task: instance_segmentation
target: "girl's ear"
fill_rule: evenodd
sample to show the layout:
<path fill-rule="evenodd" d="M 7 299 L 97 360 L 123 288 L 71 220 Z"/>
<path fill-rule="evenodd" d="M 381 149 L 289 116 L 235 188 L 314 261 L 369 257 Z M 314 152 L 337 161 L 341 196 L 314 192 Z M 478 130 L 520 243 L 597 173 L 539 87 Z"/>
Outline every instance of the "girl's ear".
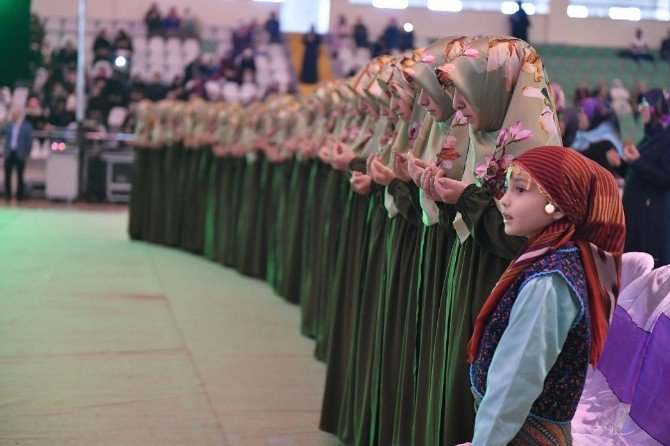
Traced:
<path fill-rule="evenodd" d="M 553 221 L 557 221 L 565 217 L 565 216 L 564 212 L 557 208 L 556 209 L 551 215 L 551 217 Z"/>

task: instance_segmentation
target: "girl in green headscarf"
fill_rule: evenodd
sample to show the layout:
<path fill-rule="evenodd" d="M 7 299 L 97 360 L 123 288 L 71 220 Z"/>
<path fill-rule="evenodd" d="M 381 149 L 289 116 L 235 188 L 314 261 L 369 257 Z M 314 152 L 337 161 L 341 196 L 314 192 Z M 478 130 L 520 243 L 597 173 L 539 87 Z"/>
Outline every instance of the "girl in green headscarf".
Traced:
<path fill-rule="evenodd" d="M 399 178 L 396 172 L 387 166 L 393 166 L 396 154 L 403 154 L 411 150 L 418 139 L 426 109 L 416 106 L 418 92 L 404 77 L 402 69 L 415 63 L 416 53 L 406 55 L 394 64 L 388 87 L 392 93 L 391 110 L 399 117 L 399 132 L 391 149 L 370 163 L 373 180 L 386 186 L 385 204 L 390 220 L 386 246 L 384 292 L 381 297 L 377 315 L 378 319 L 375 341 L 377 350 L 374 376 L 377 398 L 373 408 L 372 426 L 374 437 L 379 444 L 409 444 L 413 422 L 414 394 L 414 351 L 403 356 L 403 345 L 406 332 L 413 332 L 416 326 L 405 327 L 405 315 L 416 302 L 418 286 L 418 249 L 421 231 L 421 211 L 417 186 L 408 178 Z"/>
<path fill-rule="evenodd" d="M 447 329 L 448 350 L 443 378 L 443 393 L 432 397 L 442 398 L 440 420 L 441 432 L 433 432 L 428 444 L 454 444 L 466 441 L 471 437 L 474 421 L 474 412 L 463 408 L 473 407 L 466 360 L 466 346 L 472 332 L 474 321 L 485 300 L 503 271 L 522 246 L 523 239 L 506 235 L 494 198 L 499 195 L 505 168 L 512 157 L 534 147 L 545 145 L 561 145 L 560 137 L 556 129 L 556 116 L 541 60 L 533 48 L 521 40 L 504 37 L 484 37 L 470 41 L 466 38 L 456 39 L 445 46 L 446 62 L 436 70 L 438 78 L 452 97 L 458 123 L 467 123 L 470 129 L 470 148 L 463 177 L 460 181 L 444 177 L 442 172 L 425 171 L 423 186 L 433 198 L 456 205 L 457 214 L 454 225 L 459 238 L 452 251 L 449 263 L 446 290 L 449 307 Z"/>
<path fill-rule="evenodd" d="M 431 396 L 431 381 L 440 382 L 434 373 L 441 369 L 442 356 L 433 361 L 434 344 L 444 345 L 446 303 L 441 299 L 447 261 L 455 239 L 455 233 L 450 225 L 455 213 L 454 206 L 443 204 L 442 210 L 420 189 L 420 196 L 424 229 L 419 258 L 421 262 L 418 304 L 406 312 L 406 327 L 416 326 L 414 337 L 407 329 L 405 339 L 406 350 L 411 351 L 415 345 L 416 393 L 412 434 L 412 444 L 427 444 L 427 433 L 430 429 L 429 414 L 437 409 L 430 404 L 436 402 Z M 415 183 L 420 186 L 422 170 L 440 164 L 446 175 L 453 178 L 461 178 L 467 153 L 469 137 L 466 127 L 460 126 L 452 127 L 454 112 L 450 98 L 436 79 L 434 69 L 445 61 L 444 46 L 454 37 L 448 37 L 435 42 L 422 53 L 420 61 L 404 70 L 405 77 L 412 83 L 416 83 L 422 89 L 418 104 L 429 112 L 429 133 L 423 146 L 416 145 L 404 160 Z"/>
<path fill-rule="evenodd" d="M 351 345 L 355 342 L 357 317 L 361 296 L 360 284 L 365 273 L 369 231 L 369 211 L 371 202 L 369 193 L 359 194 L 347 184 L 347 194 L 343 214 L 336 261 L 324 330 L 326 343 L 327 361 L 326 381 L 322 406 L 320 428 L 337 435 L 345 443 L 352 443 L 354 431 L 353 402 L 355 397 L 351 377 L 354 362 L 350 360 Z M 359 111 L 365 116 L 353 141 L 341 141 L 336 145 L 331 163 L 334 169 L 344 172 L 348 179 L 353 172 L 360 174 L 365 172 L 365 156 L 376 149 L 387 121 L 378 119 L 379 107 L 367 94 L 366 89 L 381 68 L 384 57 L 373 60 L 347 84 L 355 95 Z"/>

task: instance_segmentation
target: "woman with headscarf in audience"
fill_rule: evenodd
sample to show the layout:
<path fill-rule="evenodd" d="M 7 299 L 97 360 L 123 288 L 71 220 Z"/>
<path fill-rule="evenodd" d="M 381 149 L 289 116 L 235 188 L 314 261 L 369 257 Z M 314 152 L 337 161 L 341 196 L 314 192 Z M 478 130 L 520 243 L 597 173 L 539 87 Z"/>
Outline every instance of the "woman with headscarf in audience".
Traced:
<path fill-rule="evenodd" d="M 553 101 L 540 57 L 530 45 L 517 39 L 493 36 L 480 38 L 468 43 L 463 39 L 456 39 L 446 49 L 451 57 L 435 71 L 441 82 L 453 98 L 453 104 L 459 114 L 457 118 L 470 126 L 470 148 L 462 181 L 453 180 L 426 170 L 423 187 L 446 203 L 455 203 L 458 213 L 453 223 L 459 238 L 452 251 L 445 285 L 448 305 L 446 343 L 435 346 L 436 357 L 445 357 L 441 379 L 432 386 L 434 403 L 429 424 L 435 430 L 429 433 L 427 444 L 454 444 L 469 440 L 473 432 L 474 420 L 473 403 L 467 367 L 467 344 L 473 331 L 475 318 L 499 277 L 521 248 L 524 239 L 505 234 L 503 222 L 494 198 L 502 196 L 505 169 L 513 158 L 534 147 L 549 144 L 561 144 Z M 447 348 L 447 353 L 438 351 Z"/>
<path fill-rule="evenodd" d="M 644 95 L 639 108 L 645 127 L 644 137 L 637 145 L 627 144 L 624 149 L 624 157 L 629 166 L 623 198 L 627 228 L 625 250 L 647 252 L 655 258 L 657 267 L 670 263 L 670 234 L 669 230 L 670 216 L 670 125 L 670 107 L 662 89 L 652 89 Z"/>
<path fill-rule="evenodd" d="M 566 109 L 559 113 L 559 124 L 564 146 L 570 147 L 576 136 L 577 132 L 579 129 L 579 117 L 580 109 L 576 107 Z"/>
<path fill-rule="evenodd" d="M 576 106 L 583 100 L 591 96 L 591 94 L 589 91 L 587 81 L 583 78 L 578 84 L 577 88 L 575 90 L 574 97 L 573 101 Z"/>
<path fill-rule="evenodd" d="M 579 128 L 571 147 L 599 164 L 608 170 L 614 175 L 621 177 L 625 175 L 625 164 L 622 160 L 623 148 L 621 138 L 618 118 L 610 106 L 599 98 L 587 98 L 580 103 L 578 116 Z"/>
<path fill-rule="evenodd" d="M 613 82 L 609 93 L 612 107 L 618 117 L 628 116 L 633 112 L 630 104 L 630 93 L 623 84 L 620 79 L 616 78 Z"/>

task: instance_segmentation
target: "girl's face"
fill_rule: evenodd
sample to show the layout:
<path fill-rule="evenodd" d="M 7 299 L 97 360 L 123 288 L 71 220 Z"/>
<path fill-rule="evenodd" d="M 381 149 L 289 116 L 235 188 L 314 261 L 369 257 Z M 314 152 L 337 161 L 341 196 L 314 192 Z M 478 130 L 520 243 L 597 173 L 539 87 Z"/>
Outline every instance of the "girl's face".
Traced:
<path fill-rule="evenodd" d="M 433 117 L 434 120 L 439 122 L 443 121 L 447 118 L 444 114 L 440 108 L 433 99 L 426 91 L 427 90 L 422 90 L 419 99 L 419 105 L 425 108 L 429 114 Z"/>
<path fill-rule="evenodd" d="M 465 98 L 458 89 L 453 89 L 453 106 L 456 110 L 460 110 L 463 115 L 471 126 L 472 130 L 479 130 L 479 118 Z"/>
<path fill-rule="evenodd" d="M 386 117 L 394 124 L 397 122 L 398 118 L 397 114 L 396 114 L 390 110 L 389 106 L 382 104 L 380 107 L 380 113 L 381 115 Z"/>
<path fill-rule="evenodd" d="M 400 96 L 394 88 L 393 90 L 391 104 L 391 110 L 401 119 L 406 123 L 410 122 L 412 111 L 410 105 L 405 102 Z"/>
<path fill-rule="evenodd" d="M 547 213 L 545 208 L 549 201 L 547 197 L 539 192 L 539 188 L 526 173 L 513 170 L 507 181 L 507 191 L 500 201 L 501 211 L 504 221 L 505 231 L 508 235 L 529 237 L 550 224 L 563 218 L 564 214 L 557 208 L 551 213 Z"/>

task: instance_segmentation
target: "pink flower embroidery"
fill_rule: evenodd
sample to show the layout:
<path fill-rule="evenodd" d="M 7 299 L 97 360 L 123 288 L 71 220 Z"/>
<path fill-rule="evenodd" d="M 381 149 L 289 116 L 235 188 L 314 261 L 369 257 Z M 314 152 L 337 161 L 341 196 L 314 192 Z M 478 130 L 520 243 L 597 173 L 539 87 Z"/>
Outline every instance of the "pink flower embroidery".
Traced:
<path fill-rule="evenodd" d="M 479 51 L 476 49 L 472 47 L 472 44 L 468 44 L 464 46 L 462 51 L 465 56 L 467 57 L 474 58 L 478 58 L 479 56 Z"/>
<path fill-rule="evenodd" d="M 410 150 L 412 149 L 417 137 L 418 137 L 420 129 L 420 123 L 418 122 L 414 122 L 411 126 L 408 133 Z"/>
<path fill-rule="evenodd" d="M 445 137 L 442 146 L 442 150 L 437 154 L 438 165 L 444 168 L 449 169 L 453 168 L 454 164 L 453 161 L 461 157 L 461 156 L 455 148 L 457 140 L 456 136 L 450 136 Z"/>
<path fill-rule="evenodd" d="M 435 68 L 436 77 L 441 85 L 445 85 L 446 83 L 451 81 L 451 73 L 455 72 L 456 66 L 452 63 L 447 63 Z"/>
<path fill-rule="evenodd" d="M 457 110 L 453 119 L 452 124 L 454 126 L 463 126 L 468 124 L 467 118 L 462 114 L 461 110 Z"/>
<path fill-rule="evenodd" d="M 506 147 L 512 143 L 524 141 L 532 137 L 532 131 L 521 129 L 521 124 L 519 120 L 514 124 L 501 130 L 497 139 L 496 148 L 493 155 L 486 156 L 484 162 L 475 169 L 474 174 L 481 184 L 488 186 L 496 198 L 501 198 L 503 194 L 506 170 L 509 168 L 514 158 L 511 154 L 505 154 Z"/>
<path fill-rule="evenodd" d="M 424 54 L 421 61 L 428 64 L 432 64 L 435 63 L 435 59 L 436 60 L 434 56 L 430 54 Z"/>

